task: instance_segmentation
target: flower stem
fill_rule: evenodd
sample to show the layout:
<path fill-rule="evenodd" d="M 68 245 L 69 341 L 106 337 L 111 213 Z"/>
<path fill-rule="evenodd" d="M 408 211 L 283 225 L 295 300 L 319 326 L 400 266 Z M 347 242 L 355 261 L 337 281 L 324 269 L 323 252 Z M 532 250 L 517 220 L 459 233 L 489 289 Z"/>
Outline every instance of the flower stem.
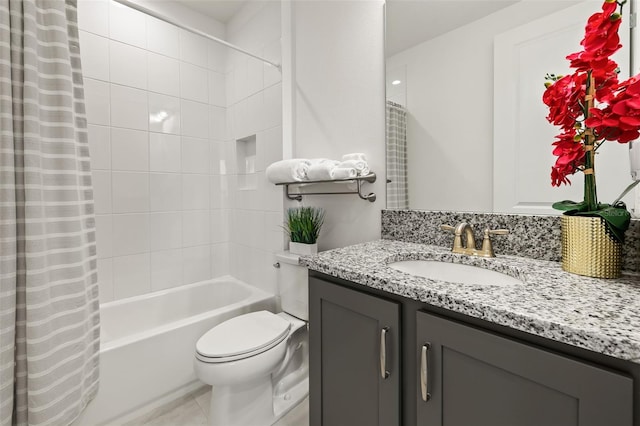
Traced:
<path fill-rule="evenodd" d="M 597 210 L 597 196 L 595 174 L 595 137 L 592 129 L 587 128 L 584 133 L 585 164 L 584 167 L 584 201 L 587 207 L 587 211 L 593 211 Z M 590 109 L 594 106 L 595 88 L 595 82 L 591 71 L 588 71 L 587 76 L 586 94 L 585 120 L 590 117 Z"/>

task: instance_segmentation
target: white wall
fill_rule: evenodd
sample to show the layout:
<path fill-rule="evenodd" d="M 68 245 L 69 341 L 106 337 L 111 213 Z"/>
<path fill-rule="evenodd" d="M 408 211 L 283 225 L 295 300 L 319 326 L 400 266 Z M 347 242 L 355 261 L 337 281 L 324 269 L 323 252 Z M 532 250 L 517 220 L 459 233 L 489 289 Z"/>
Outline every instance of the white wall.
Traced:
<path fill-rule="evenodd" d="M 230 227 L 230 268 L 232 275 L 248 283 L 273 293 L 277 293 L 276 275 L 277 271 L 272 265 L 276 262 L 274 254 L 284 250 L 282 223 L 282 190 L 266 180 L 264 173 L 266 166 L 282 158 L 282 98 L 281 73 L 276 68 L 243 54 L 230 51 L 227 78 L 228 121 L 230 152 L 236 157 L 235 165 L 221 183 L 229 188 L 228 210 Z M 269 1 L 252 1 L 238 12 L 227 25 L 227 41 L 275 62 L 280 63 L 281 11 L 279 2 Z M 248 151 L 241 146 L 247 138 L 255 140 Z"/>
<path fill-rule="evenodd" d="M 558 2 L 537 1 L 533 2 L 520 2 L 477 21 L 395 55 L 387 60 L 387 70 L 406 70 L 408 125 L 408 150 L 409 194 L 411 209 L 467 211 L 493 211 L 493 68 L 494 64 L 493 41 L 495 36 L 558 9 Z M 542 74 L 539 81 L 531 81 L 531 85 L 544 83 Z"/>
<path fill-rule="evenodd" d="M 385 164 L 384 73 L 383 1 L 300 1 L 293 4 L 293 36 L 295 73 L 295 118 L 293 156 L 308 158 L 324 157 L 339 159 L 344 153 L 359 152 L 366 153 L 372 170 L 379 176 L 373 185 L 365 184 L 364 192 L 376 192 L 378 199 L 374 204 L 363 200 L 354 195 L 310 196 L 304 198 L 303 204 L 326 208 L 326 220 L 319 241 L 319 249 L 324 250 L 380 238 L 380 210 L 385 207 Z M 286 204 L 296 206 L 296 202 Z"/>
<path fill-rule="evenodd" d="M 228 231 L 224 219 L 226 215 L 219 186 L 231 160 L 223 143 L 226 138 L 226 52 L 212 42 L 115 3 L 104 0 L 80 0 L 79 5 L 80 38 L 94 182 L 101 302 L 127 297 L 193 282 L 228 273 Z M 224 36 L 224 25 L 174 5 L 171 11 L 193 26 L 206 26 L 217 35 Z"/>

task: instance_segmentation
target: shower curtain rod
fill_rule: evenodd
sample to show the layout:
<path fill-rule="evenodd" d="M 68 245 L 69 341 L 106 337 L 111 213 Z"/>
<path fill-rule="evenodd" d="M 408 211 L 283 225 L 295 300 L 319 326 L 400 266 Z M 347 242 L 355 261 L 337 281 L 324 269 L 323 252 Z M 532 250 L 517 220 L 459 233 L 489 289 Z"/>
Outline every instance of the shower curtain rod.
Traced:
<path fill-rule="evenodd" d="M 226 46 L 232 49 L 262 61 L 275 67 L 280 70 L 281 69 L 280 64 L 273 62 L 245 50 L 226 41 L 191 27 L 182 24 L 152 10 L 135 3 L 130 0 L 115 0 L 116 2 L 163 21 L 195 34 L 199 35 L 208 39 Z"/>

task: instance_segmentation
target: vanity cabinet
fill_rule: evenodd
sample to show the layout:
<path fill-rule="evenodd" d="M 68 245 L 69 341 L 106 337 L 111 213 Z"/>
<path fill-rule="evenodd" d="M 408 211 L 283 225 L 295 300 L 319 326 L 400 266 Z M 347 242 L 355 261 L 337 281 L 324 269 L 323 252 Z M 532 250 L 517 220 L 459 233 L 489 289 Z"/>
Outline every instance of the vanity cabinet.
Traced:
<path fill-rule="evenodd" d="M 640 391 L 632 385 L 640 380 L 640 365 L 613 358 L 459 314 L 389 293 L 310 271 L 309 289 L 310 329 L 310 426 L 338 426 L 342 425 L 497 426 L 640 426 L 638 411 Z M 387 377 L 383 378 L 381 368 L 385 344 Z"/>
<path fill-rule="evenodd" d="M 311 277 L 309 286 L 310 378 L 310 393 L 315 396 L 310 402 L 310 426 L 365 426 L 400 426 L 400 388 L 401 384 L 399 363 L 400 345 L 400 303 L 330 284 L 326 284 Z"/>
<path fill-rule="evenodd" d="M 416 315 L 417 331 L 419 376 L 416 381 L 418 389 L 417 415 L 418 425 L 479 426 L 549 426 L 558 425 L 601 426 L 605 425 L 632 426 L 632 396 L 633 384 L 631 378 L 599 367 L 453 321 L 440 316 L 418 311 Z"/>

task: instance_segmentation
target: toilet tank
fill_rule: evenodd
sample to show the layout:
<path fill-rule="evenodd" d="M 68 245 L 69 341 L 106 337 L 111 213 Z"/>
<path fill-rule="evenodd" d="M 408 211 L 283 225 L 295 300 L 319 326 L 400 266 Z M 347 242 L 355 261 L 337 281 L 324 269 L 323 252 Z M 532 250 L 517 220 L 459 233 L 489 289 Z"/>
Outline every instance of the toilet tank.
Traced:
<path fill-rule="evenodd" d="M 287 313 L 308 322 L 308 273 L 307 268 L 299 264 L 299 256 L 291 254 L 287 251 L 285 252 L 276 254 L 276 259 L 280 266 L 278 269 L 278 284 L 281 301 L 282 310 Z"/>

